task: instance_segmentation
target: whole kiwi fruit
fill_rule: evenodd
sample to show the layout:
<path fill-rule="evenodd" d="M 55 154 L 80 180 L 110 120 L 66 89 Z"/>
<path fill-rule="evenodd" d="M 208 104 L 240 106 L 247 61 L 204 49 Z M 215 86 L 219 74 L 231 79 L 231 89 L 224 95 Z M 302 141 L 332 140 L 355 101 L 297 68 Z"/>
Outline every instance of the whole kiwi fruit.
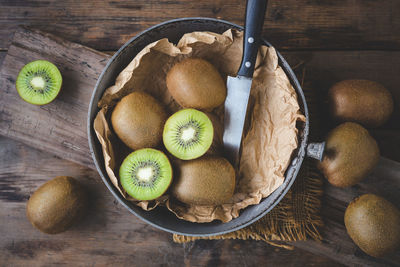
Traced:
<path fill-rule="evenodd" d="M 65 231 L 83 216 L 87 207 L 87 195 L 85 190 L 81 184 L 74 178 L 66 176 L 58 176 L 39 187 L 30 198 L 27 204 L 26 209 L 27 218 L 35 228 L 43 232 L 49 234 L 56 234 Z"/>
<path fill-rule="evenodd" d="M 338 187 L 346 187 L 354 185 L 361 181 L 374 167 L 377 163 L 380 155 L 378 146 L 376 142 L 366 129 L 356 123 L 350 122 L 346 122 L 333 129 L 328 135 L 326 139 L 326 144 L 324 156 L 318 166 L 330 183 Z"/>
<path fill-rule="evenodd" d="M 205 60 L 198 58 L 187 58 L 177 63 L 168 71 L 166 81 L 169 92 L 178 103 L 185 108 L 193 108 L 197 109 L 210 110 L 224 103 L 226 97 L 227 91 L 225 83 L 217 69 L 212 64 Z"/>
<path fill-rule="evenodd" d="M 178 164 L 176 181 L 172 184 L 171 189 L 172 195 L 182 202 L 191 205 L 217 205 L 226 203 L 233 195 L 235 187 L 235 171 L 231 164 L 226 159 L 222 157 L 205 156 L 198 159 L 187 161 L 183 161 Z"/>
<path fill-rule="evenodd" d="M 376 82 L 367 80 L 344 80 L 333 85 L 329 90 L 328 95 L 328 99 L 331 115 L 337 120 L 341 122 L 348 121 L 356 122 L 368 127 L 377 127 L 385 123 L 393 112 L 393 100 L 389 91 L 382 85 Z"/>
<path fill-rule="evenodd" d="M 150 148 L 155 147 L 161 143 L 164 124 L 167 117 L 166 111 L 160 102 L 148 94 L 141 92 L 133 92 L 120 100 L 115 107 L 111 116 L 111 120 L 113 128 L 118 137 L 129 147 L 134 150 L 145 148 Z"/>
<path fill-rule="evenodd" d="M 345 212 L 344 221 L 347 232 L 351 238 L 357 245 L 362 250 L 366 253 L 374 257 L 381 257 L 395 250 L 400 246 L 400 211 L 390 202 L 383 198 L 373 194 L 364 194 L 351 202 Z"/>

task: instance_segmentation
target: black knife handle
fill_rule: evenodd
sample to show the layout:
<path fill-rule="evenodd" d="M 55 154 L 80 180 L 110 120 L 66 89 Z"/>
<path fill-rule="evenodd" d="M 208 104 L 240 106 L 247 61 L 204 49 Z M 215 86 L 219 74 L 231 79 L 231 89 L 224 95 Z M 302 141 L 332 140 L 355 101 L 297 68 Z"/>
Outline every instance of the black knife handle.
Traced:
<path fill-rule="evenodd" d="M 243 44 L 243 52 L 242 61 L 240 67 L 238 71 L 238 75 L 247 77 L 252 78 L 255 66 L 256 59 L 259 45 L 260 45 L 261 33 L 263 26 L 266 8 L 268 0 L 247 0 L 245 22 L 245 26 Z"/>

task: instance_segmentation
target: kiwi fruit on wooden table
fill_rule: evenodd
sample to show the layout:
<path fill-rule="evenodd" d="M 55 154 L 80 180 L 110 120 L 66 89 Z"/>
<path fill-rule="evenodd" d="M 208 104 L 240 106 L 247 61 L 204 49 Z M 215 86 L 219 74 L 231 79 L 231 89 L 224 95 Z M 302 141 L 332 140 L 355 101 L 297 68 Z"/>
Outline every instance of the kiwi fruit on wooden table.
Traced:
<path fill-rule="evenodd" d="M 344 221 L 347 232 L 351 238 L 361 250 L 370 255 L 376 257 L 381 257 L 397 249 L 400 245 L 400 211 L 391 203 L 382 197 L 372 194 L 364 194 L 351 202 L 345 212 Z"/>
<path fill-rule="evenodd" d="M 163 128 L 167 115 L 166 111 L 160 102 L 148 94 L 141 92 L 133 92 L 120 100 L 115 107 L 111 116 L 111 120 L 113 128 L 118 137 L 129 147 L 134 150 L 138 149 L 155 147 L 161 143 Z"/>
<path fill-rule="evenodd" d="M 224 103 L 227 93 L 225 82 L 216 68 L 212 64 L 205 60 L 198 58 L 187 58 L 182 61 L 175 64 L 168 72 L 166 80 L 167 86 L 169 91 L 175 100 L 184 108 L 192 108 L 204 110 L 210 110 Z"/>
<path fill-rule="evenodd" d="M 57 96 L 60 91 L 62 83 L 62 76 L 60 72 L 56 66 L 52 63 L 48 61 L 44 60 L 37 60 L 29 63 L 24 66 L 19 73 L 16 82 L 16 88 L 21 98 L 25 101 L 32 104 L 38 105 L 42 105 L 47 104 L 53 101 Z"/>
<path fill-rule="evenodd" d="M 206 153 L 210 147 L 213 141 L 214 133 L 212 122 L 206 114 L 200 111 L 193 109 L 184 109 L 175 113 L 166 121 L 163 132 L 163 141 L 166 148 L 172 155 L 180 159 L 187 160 L 198 158 Z"/>
<path fill-rule="evenodd" d="M 87 202 L 88 198 L 85 190 L 81 184 L 74 178 L 66 176 L 59 176 L 47 182 L 38 188 L 29 199 L 26 208 L 26 213 L 28 218 L 32 225 L 44 233 L 55 234 L 62 232 L 66 230 L 80 219 L 87 209 Z"/>
<path fill-rule="evenodd" d="M 177 175 L 176 179 L 171 187 L 172 194 L 179 200 L 184 203 L 194 205 L 217 205 L 227 203 L 233 196 L 235 188 L 235 171 L 231 164 L 226 159 L 222 157 L 205 156 L 198 159 L 180 162 L 178 165 Z"/>
<path fill-rule="evenodd" d="M 361 181 L 375 166 L 377 164 L 380 155 L 377 143 L 364 127 L 356 123 L 350 122 L 346 122 L 333 129 L 328 135 L 326 139 L 326 144 L 324 156 L 318 166 L 331 184 L 340 187 L 346 187 L 354 185 Z"/>
<path fill-rule="evenodd" d="M 119 170 L 120 182 L 125 191 L 132 197 L 137 200 L 152 200 L 157 198 L 164 194 L 170 185 L 173 175 L 172 167 L 166 155 L 162 152 L 158 150 L 149 148 L 140 149 L 133 152 L 126 157 L 121 165 Z"/>
<path fill-rule="evenodd" d="M 328 98 L 331 115 L 340 122 L 349 121 L 360 123 L 366 127 L 378 127 L 385 123 L 393 112 L 393 100 L 389 91 L 382 85 L 376 82 L 367 80 L 345 80 L 335 84 L 329 89 Z"/>

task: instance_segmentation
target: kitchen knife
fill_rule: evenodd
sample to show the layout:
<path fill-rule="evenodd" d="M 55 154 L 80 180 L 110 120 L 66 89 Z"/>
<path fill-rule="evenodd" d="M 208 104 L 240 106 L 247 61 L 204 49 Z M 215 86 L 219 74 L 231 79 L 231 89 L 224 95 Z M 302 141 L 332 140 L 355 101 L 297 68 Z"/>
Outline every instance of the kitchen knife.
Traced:
<path fill-rule="evenodd" d="M 262 30 L 267 2 L 267 0 L 248 0 L 246 7 L 245 25 L 243 43 L 243 54 L 241 63 L 236 77 L 232 77 L 228 76 L 227 83 L 227 96 L 225 102 L 224 128 L 223 141 L 226 156 L 235 168 L 238 163 L 243 129 L 245 120 L 249 96 L 252 83 L 252 79 L 256 61 L 257 54 L 260 43 Z"/>

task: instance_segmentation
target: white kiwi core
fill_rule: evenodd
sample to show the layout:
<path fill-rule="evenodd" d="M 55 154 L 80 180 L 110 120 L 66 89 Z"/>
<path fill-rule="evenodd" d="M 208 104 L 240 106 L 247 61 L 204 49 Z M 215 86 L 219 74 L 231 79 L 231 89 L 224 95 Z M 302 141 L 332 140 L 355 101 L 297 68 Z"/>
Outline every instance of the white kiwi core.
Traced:
<path fill-rule="evenodd" d="M 34 89 L 39 90 L 43 90 L 45 87 L 46 82 L 45 81 L 41 76 L 35 76 L 30 82 L 31 85 Z"/>
<path fill-rule="evenodd" d="M 187 128 L 183 130 L 182 129 L 181 139 L 186 142 L 191 140 L 195 138 L 196 131 L 197 130 L 192 127 L 189 127 Z"/>
<path fill-rule="evenodd" d="M 150 182 L 154 174 L 154 170 L 152 166 L 149 166 L 140 168 L 139 169 L 137 173 L 137 178 L 142 181 L 146 182 Z"/>

